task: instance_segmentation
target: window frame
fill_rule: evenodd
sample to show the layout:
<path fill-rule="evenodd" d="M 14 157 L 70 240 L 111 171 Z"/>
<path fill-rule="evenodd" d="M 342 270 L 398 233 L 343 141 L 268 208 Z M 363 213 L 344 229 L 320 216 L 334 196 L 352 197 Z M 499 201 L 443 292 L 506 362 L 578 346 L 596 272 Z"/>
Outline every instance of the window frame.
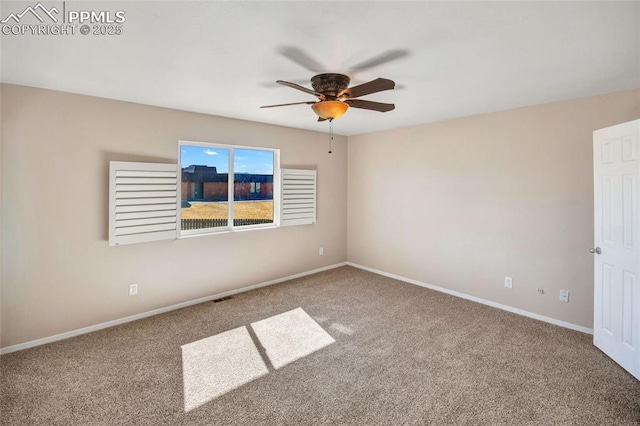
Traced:
<path fill-rule="evenodd" d="M 179 187 L 177 199 L 178 216 L 179 218 L 178 239 L 199 236 L 235 232 L 241 232 L 260 229 L 272 229 L 280 226 L 280 149 L 276 148 L 248 146 L 183 140 L 178 140 L 178 163 L 180 172 L 179 183 Z M 181 226 L 182 222 L 181 217 L 182 191 L 182 165 L 181 158 L 183 146 L 193 146 L 224 149 L 228 150 L 229 154 L 228 159 L 228 180 L 227 194 L 228 202 L 227 219 L 228 226 L 220 227 L 187 230 L 183 230 Z M 273 166 L 273 223 L 233 226 L 233 208 L 235 201 L 235 181 L 234 158 L 236 149 L 241 149 L 272 152 L 274 157 Z"/>

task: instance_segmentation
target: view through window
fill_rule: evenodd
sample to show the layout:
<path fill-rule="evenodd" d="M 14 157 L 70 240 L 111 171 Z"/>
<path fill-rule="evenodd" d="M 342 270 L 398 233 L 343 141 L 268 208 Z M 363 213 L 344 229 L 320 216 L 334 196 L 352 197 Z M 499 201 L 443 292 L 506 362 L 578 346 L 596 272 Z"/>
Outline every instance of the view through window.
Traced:
<path fill-rule="evenodd" d="M 184 234 L 196 234 L 237 227 L 258 227 L 274 223 L 274 172 L 277 168 L 277 150 L 239 147 L 222 145 L 182 142 L 180 146 L 181 182 L 181 228 Z"/>

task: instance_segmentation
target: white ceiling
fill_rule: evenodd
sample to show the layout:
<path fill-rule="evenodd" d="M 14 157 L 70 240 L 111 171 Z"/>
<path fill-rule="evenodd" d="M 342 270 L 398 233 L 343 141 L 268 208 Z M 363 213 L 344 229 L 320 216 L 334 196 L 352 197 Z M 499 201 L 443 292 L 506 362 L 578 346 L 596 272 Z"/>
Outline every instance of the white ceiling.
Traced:
<path fill-rule="evenodd" d="M 82 3 L 66 1 L 66 9 L 126 11 L 123 35 L 23 36 L 1 36 L 1 81 L 8 83 L 40 87 L 318 131 L 328 131 L 328 123 L 319 123 L 308 105 L 261 109 L 261 105 L 315 100 L 311 95 L 274 83 L 280 79 L 307 85 L 310 77 L 319 72 L 349 73 L 353 85 L 379 77 L 393 79 L 399 88 L 362 98 L 396 104 L 396 110 L 386 113 L 351 109 L 333 124 L 336 134 L 351 135 L 542 103 L 631 89 L 640 87 L 640 2 L 327 2 L 98 2 Z M 10 12 L 20 12 L 28 3 L 2 2 L 0 12 L 3 19 Z M 387 56 L 397 59 L 361 70 L 358 66 Z M 44 2 L 49 7 L 63 2 Z"/>

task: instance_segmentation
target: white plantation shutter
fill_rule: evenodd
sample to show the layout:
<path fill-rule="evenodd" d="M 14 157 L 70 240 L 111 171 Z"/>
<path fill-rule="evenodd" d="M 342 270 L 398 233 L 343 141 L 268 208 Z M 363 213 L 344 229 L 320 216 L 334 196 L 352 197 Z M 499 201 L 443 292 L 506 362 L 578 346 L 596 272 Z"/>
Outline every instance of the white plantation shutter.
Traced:
<path fill-rule="evenodd" d="M 110 161 L 109 240 L 110 246 L 177 238 L 179 217 L 177 203 L 178 197 L 179 167 L 175 164 L 140 163 L 134 162 L 120 162 Z"/>
<path fill-rule="evenodd" d="M 317 175 L 315 170 L 285 169 L 281 169 L 281 193 L 280 226 L 312 224 L 316 222 L 316 191 Z"/>

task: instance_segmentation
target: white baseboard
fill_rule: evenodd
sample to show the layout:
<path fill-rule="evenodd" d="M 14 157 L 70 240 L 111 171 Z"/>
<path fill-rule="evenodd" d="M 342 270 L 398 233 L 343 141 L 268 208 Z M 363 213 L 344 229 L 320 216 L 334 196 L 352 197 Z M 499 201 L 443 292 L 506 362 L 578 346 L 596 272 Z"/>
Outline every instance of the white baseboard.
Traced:
<path fill-rule="evenodd" d="M 440 292 L 472 301 L 489 306 L 510 312 L 527 317 L 556 325 L 562 327 L 593 335 L 593 329 L 585 327 L 526 311 L 506 305 L 501 304 L 441 287 L 390 273 L 350 262 L 347 262 L 347 265 L 401 281 L 416 285 Z"/>
<path fill-rule="evenodd" d="M 225 292 L 216 294 L 193 300 L 184 302 L 134 315 L 90 326 L 19 344 L 6 347 L 0 349 L 0 355 L 6 354 L 81 335 L 145 318 L 183 308 L 202 303 L 264 287 L 328 270 L 347 265 L 347 261 L 341 263 L 335 264 L 296 274 Z"/>

